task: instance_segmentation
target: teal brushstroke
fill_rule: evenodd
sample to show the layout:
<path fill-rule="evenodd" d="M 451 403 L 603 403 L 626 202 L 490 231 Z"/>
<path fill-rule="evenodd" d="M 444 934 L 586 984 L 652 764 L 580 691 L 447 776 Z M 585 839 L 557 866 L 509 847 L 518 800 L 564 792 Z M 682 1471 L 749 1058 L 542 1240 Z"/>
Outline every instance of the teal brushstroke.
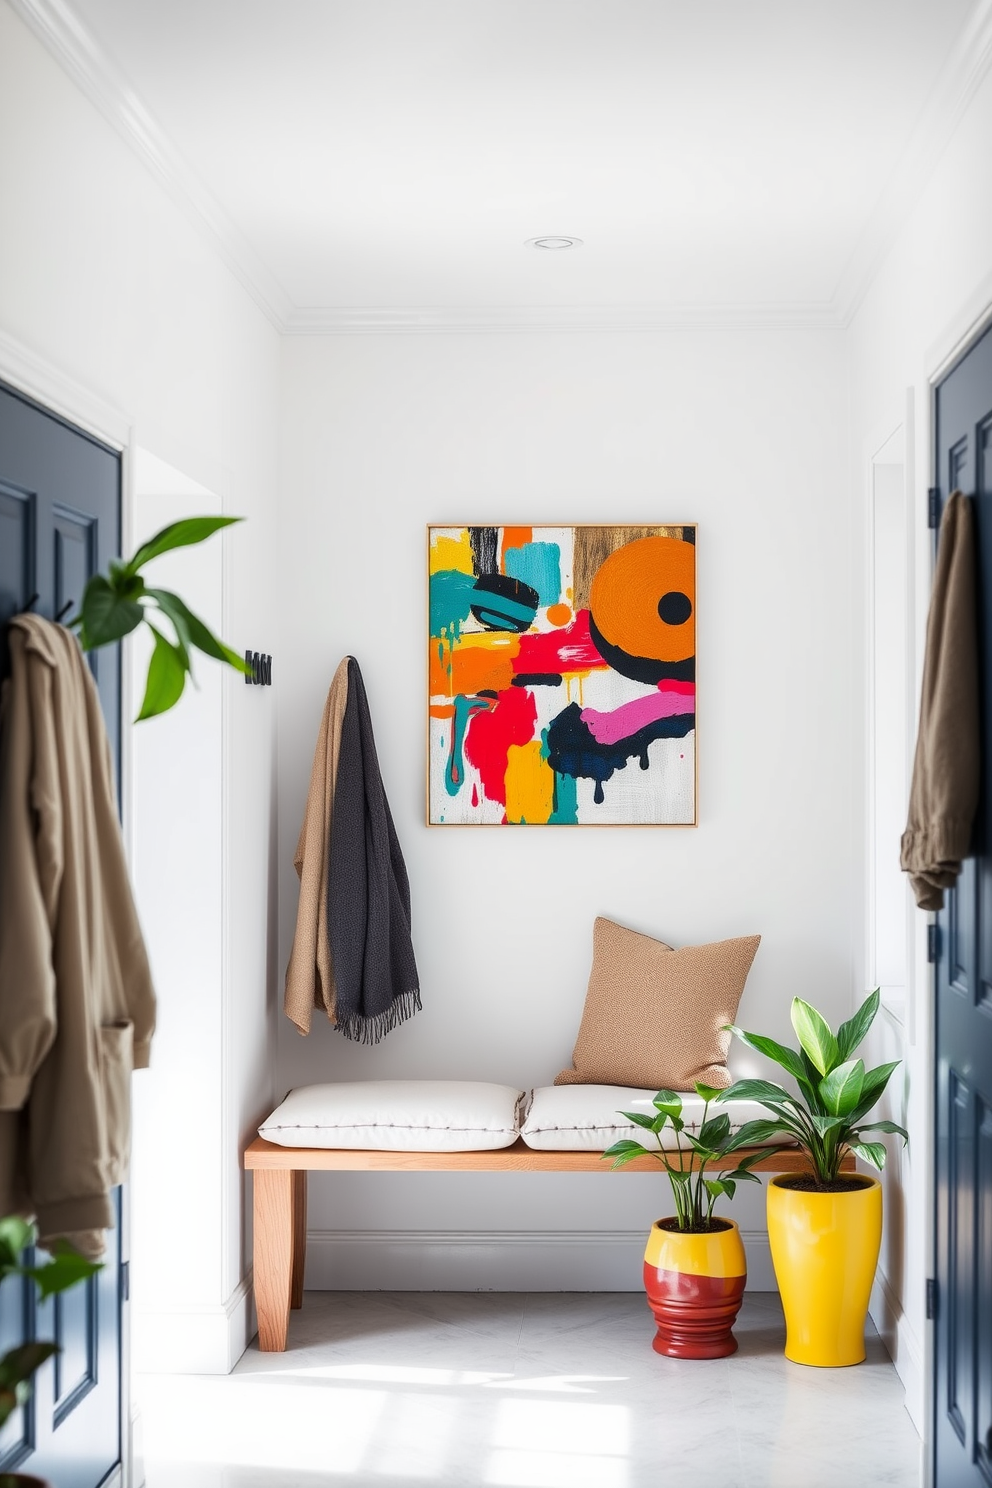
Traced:
<path fill-rule="evenodd" d="M 538 592 L 540 605 L 547 606 L 558 603 L 561 597 L 561 557 L 559 544 L 544 542 L 529 542 L 518 548 L 510 548 L 504 553 L 505 574 L 528 585 Z"/>
<path fill-rule="evenodd" d="M 487 602 L 485 596 L 480 594 L 475 605 L 478 617 L 482 623 L 490 624 L 499 629 L 507 628 L 504 623 L 507 620 L 520 622 L 526 629 L 534 619 L 534 608 L 500 595 L 498 602 L 499 609 L 491 608 Z"/>
<path fill-rule="evenodd" d="M 548 824 L 564 824 L 571 825 L 578 824 L 577 805 L 577 779 L 572 776 L 555 772 L 555 783 L 553 803 L 553 810 L 548 819 Z"/>
<path fill-rule="evenodd" d="M 553 809 L 547 820 L 547 825 L 578 825 L 577 806 L 577 779 L 570 775 L 560 773 L 556 771 L 553 798 Z M 548 729 L 543 729 L 541 736 L 541 755 L 544 760 L 549 760 Z"/>
<path fill-rule="evenodd" d="M 433 637 L 445 637 L 449 642 L 458 638 L 462 624 L 469 617 L 475 580 L 473 576 L 456 570 L 444 570 L 430 576 L 430 630 Z"/>
<path fill-rule="evenodd" d="M 453 700 L 454 712 L 451 741 L 445 772 L 445 786 L 449 795 L 453 796 L 457 795 L 465 780 L 465 770 L 463 756 L 463 747 L 465 734 L 469 720 L 474 713 L 487 710 L 489 705 L 486 700 L 457 694 Z"/>

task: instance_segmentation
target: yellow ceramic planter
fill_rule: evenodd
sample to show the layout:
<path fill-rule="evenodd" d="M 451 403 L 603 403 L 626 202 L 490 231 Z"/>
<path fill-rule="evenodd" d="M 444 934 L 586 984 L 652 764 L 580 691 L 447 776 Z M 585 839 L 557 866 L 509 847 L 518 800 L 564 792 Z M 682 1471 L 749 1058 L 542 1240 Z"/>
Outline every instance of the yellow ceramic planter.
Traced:
<path fill-rule="evenodd" d="M 857 1364 L 865 1358 L 864 1325 L 880 1247 L 882 1220 L 882 1194 L 879 1179 L 860 1175 L 859 1189 L 835 1193 L 819 1193 L 782 1187 L 782 1176 L 772 1179 L 767 1189 L 767 1211 L 770 1248 L 787 1324 L 786 1357 L 794 1362 L 826 1368 Z"/>

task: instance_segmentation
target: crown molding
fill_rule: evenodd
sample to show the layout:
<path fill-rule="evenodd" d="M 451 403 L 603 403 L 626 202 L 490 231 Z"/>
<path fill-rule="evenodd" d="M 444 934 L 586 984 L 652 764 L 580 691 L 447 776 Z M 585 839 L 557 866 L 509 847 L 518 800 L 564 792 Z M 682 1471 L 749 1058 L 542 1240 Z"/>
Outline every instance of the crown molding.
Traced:
<path fill-rule="evenodd" d="M 843 323 L 832 305 L 812 302 L 787 304 L 695 305 L 661 304 L 601 306 L 379 307 L 330 307 L 292 310 L 283 328 L 285 334 L 295 336 L 358 334 L 466 334 L 541 331 L 615 331 L 642 332 L 682 330 L 841 328 Z"/>
<path fill-rule="evenodd" d="M 898 235 L 908 219 L 973 98 L 992 66 L 992 0 L 978 0 L 966 25 L 955 42 L 920 115 L 899 162 L 881 194 L 839 282 L 833 301 L 840 324 L 847 326 L 857 312 Z"/>
<path fill-rule="evenodd" d="M 148 167 L 195 226 L 205 235 L 235 277 L 278 331 L 282 329 L 292 309 L 290 298 L 138 97 L 122 71 L 65 0 L 8 0 L 9 4 L 71 78 Z"/>

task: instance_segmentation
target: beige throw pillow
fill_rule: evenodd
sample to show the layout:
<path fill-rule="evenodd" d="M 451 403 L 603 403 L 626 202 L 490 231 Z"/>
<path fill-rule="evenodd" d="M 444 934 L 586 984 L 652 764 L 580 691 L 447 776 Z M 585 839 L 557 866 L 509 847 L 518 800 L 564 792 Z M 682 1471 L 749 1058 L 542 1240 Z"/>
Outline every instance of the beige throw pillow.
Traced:
<path fill-rule="evenodd" d="M 573 1053 L 573 1067 L 558 1074 L 554 1084 L 612 1084 L 688 1091 L 698 1081 L 723 1089 L 731 1083 L 726 1060 L 731 1035 L 722 1031 L 723 1025 L 734 1022 L 744 985 L 761 939 L 758 935 L 676 950 L 664 943 L 601 918 L 595 919 L 593 961 L 580 1029 Z"/>

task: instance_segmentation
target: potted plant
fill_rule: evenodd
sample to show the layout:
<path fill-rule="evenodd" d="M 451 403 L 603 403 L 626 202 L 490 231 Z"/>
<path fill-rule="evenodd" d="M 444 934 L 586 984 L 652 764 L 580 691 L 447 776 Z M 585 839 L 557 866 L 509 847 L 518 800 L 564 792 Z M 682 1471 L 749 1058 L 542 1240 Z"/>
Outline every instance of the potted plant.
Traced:
<path fill-rule="evenodd" d="M 765 1140 L 778 1127 L 772 1121 L 751 1121 L 732 1134 L 729 1113 L 708 1117 L 709 1106 L 721 1092 L 700 1083 L 694 1088 L 705 1104 L 698 1134 L 687 1131 L 681 1094 L 662 1088 L 652 1100 L 657 1113 L 621 1112 L 629 1121 L 651 1133 L 657 1146 L 649 1148 L 630 1138 L 617 1141 L 602 1156 L 612 1158 L 615 1169 L 639 1157 L 653 1157 L 666 1169 L 671 1185 L 676 1214 L 654 1222 L 648 1237 L 643 1272 L 646 1295 L 658 1326 L 652 1348 L 669 1357 L 699 1359 L 726 1357 L 736 1351 L 738 1345 L 732 1331 L 742 1301 L 746 1280 L 746 1259 L 737 1223 L 712 1213 L 718 1197 L 733 1198 L 738 1182 L 758 1182 L 750 1167 L 777 1147 L 750 1154 L 734 1164 L 731 1156 L 739 1149 Z M 662 1134 L 669 1125 L 674 1133 L 675 1148 L 664 1148 Z"/>
<path fill-rule="evenodd" d="M 38 1267 L 23 1265 L 23 1252 L 36 1241 L 34 1227 L 19 1217 L 10 1216 L 0 1219 L 0 1285 L 9 1276 L 27 1277 L 35 1284 L 41 1299 L 66 1290 L 99 1270 L 101 1265 L 88 1260 L 63 1241 L 57 1244 L 49 1261 Z M 0 1358 L 0 1428 L 16 1409 L 26 1403 L 31 1393 L 31 1378 L 40 1366 L 59 1350 L 55 1343 L 33 1340 L 19 1344 Z M 16 1473 L 0 1473 L 0 1488 L 47 1488 L 37 1476 Z"/>
<path fill-rule="evenodd" d="M 870 1175 L 841 1172 L 842 1159 L 849 1151 L 881 1172 L 887 1155 L 883 1143 L 867 1139 L 870 1134 L 889 1133 L 909 1139 L 904 1128 L 889 1120 L 866 1122 L 900 1060 L 868 1070 L 856 1054 L 878 1011 L 880 996 L 877 987 L 835 1035 L 818 1010 L 796 996 L 790 1014 L 800 1045 L 798 1052 L 771 1039 L 728 1025 L 735 1036 L 785 1069 L 799 1087 L 797 1095 L 768 1080 L 741 1079 L 715 1098 L 720 1101 L 737 1098 L 754 1100 L 771 1112 L 773 1129 L 791 1137 L 809 1157 L 809 1173 L 776 1175 L 768 1187 L 767 1211 L 770 1247 L 787 1323 L 786 1357 L 798 1363 L 829 1367 L 860 1363 L 865 1357 L 864 1326 L 881 1240 L 882 1200 L 880 1180 Z"/>

